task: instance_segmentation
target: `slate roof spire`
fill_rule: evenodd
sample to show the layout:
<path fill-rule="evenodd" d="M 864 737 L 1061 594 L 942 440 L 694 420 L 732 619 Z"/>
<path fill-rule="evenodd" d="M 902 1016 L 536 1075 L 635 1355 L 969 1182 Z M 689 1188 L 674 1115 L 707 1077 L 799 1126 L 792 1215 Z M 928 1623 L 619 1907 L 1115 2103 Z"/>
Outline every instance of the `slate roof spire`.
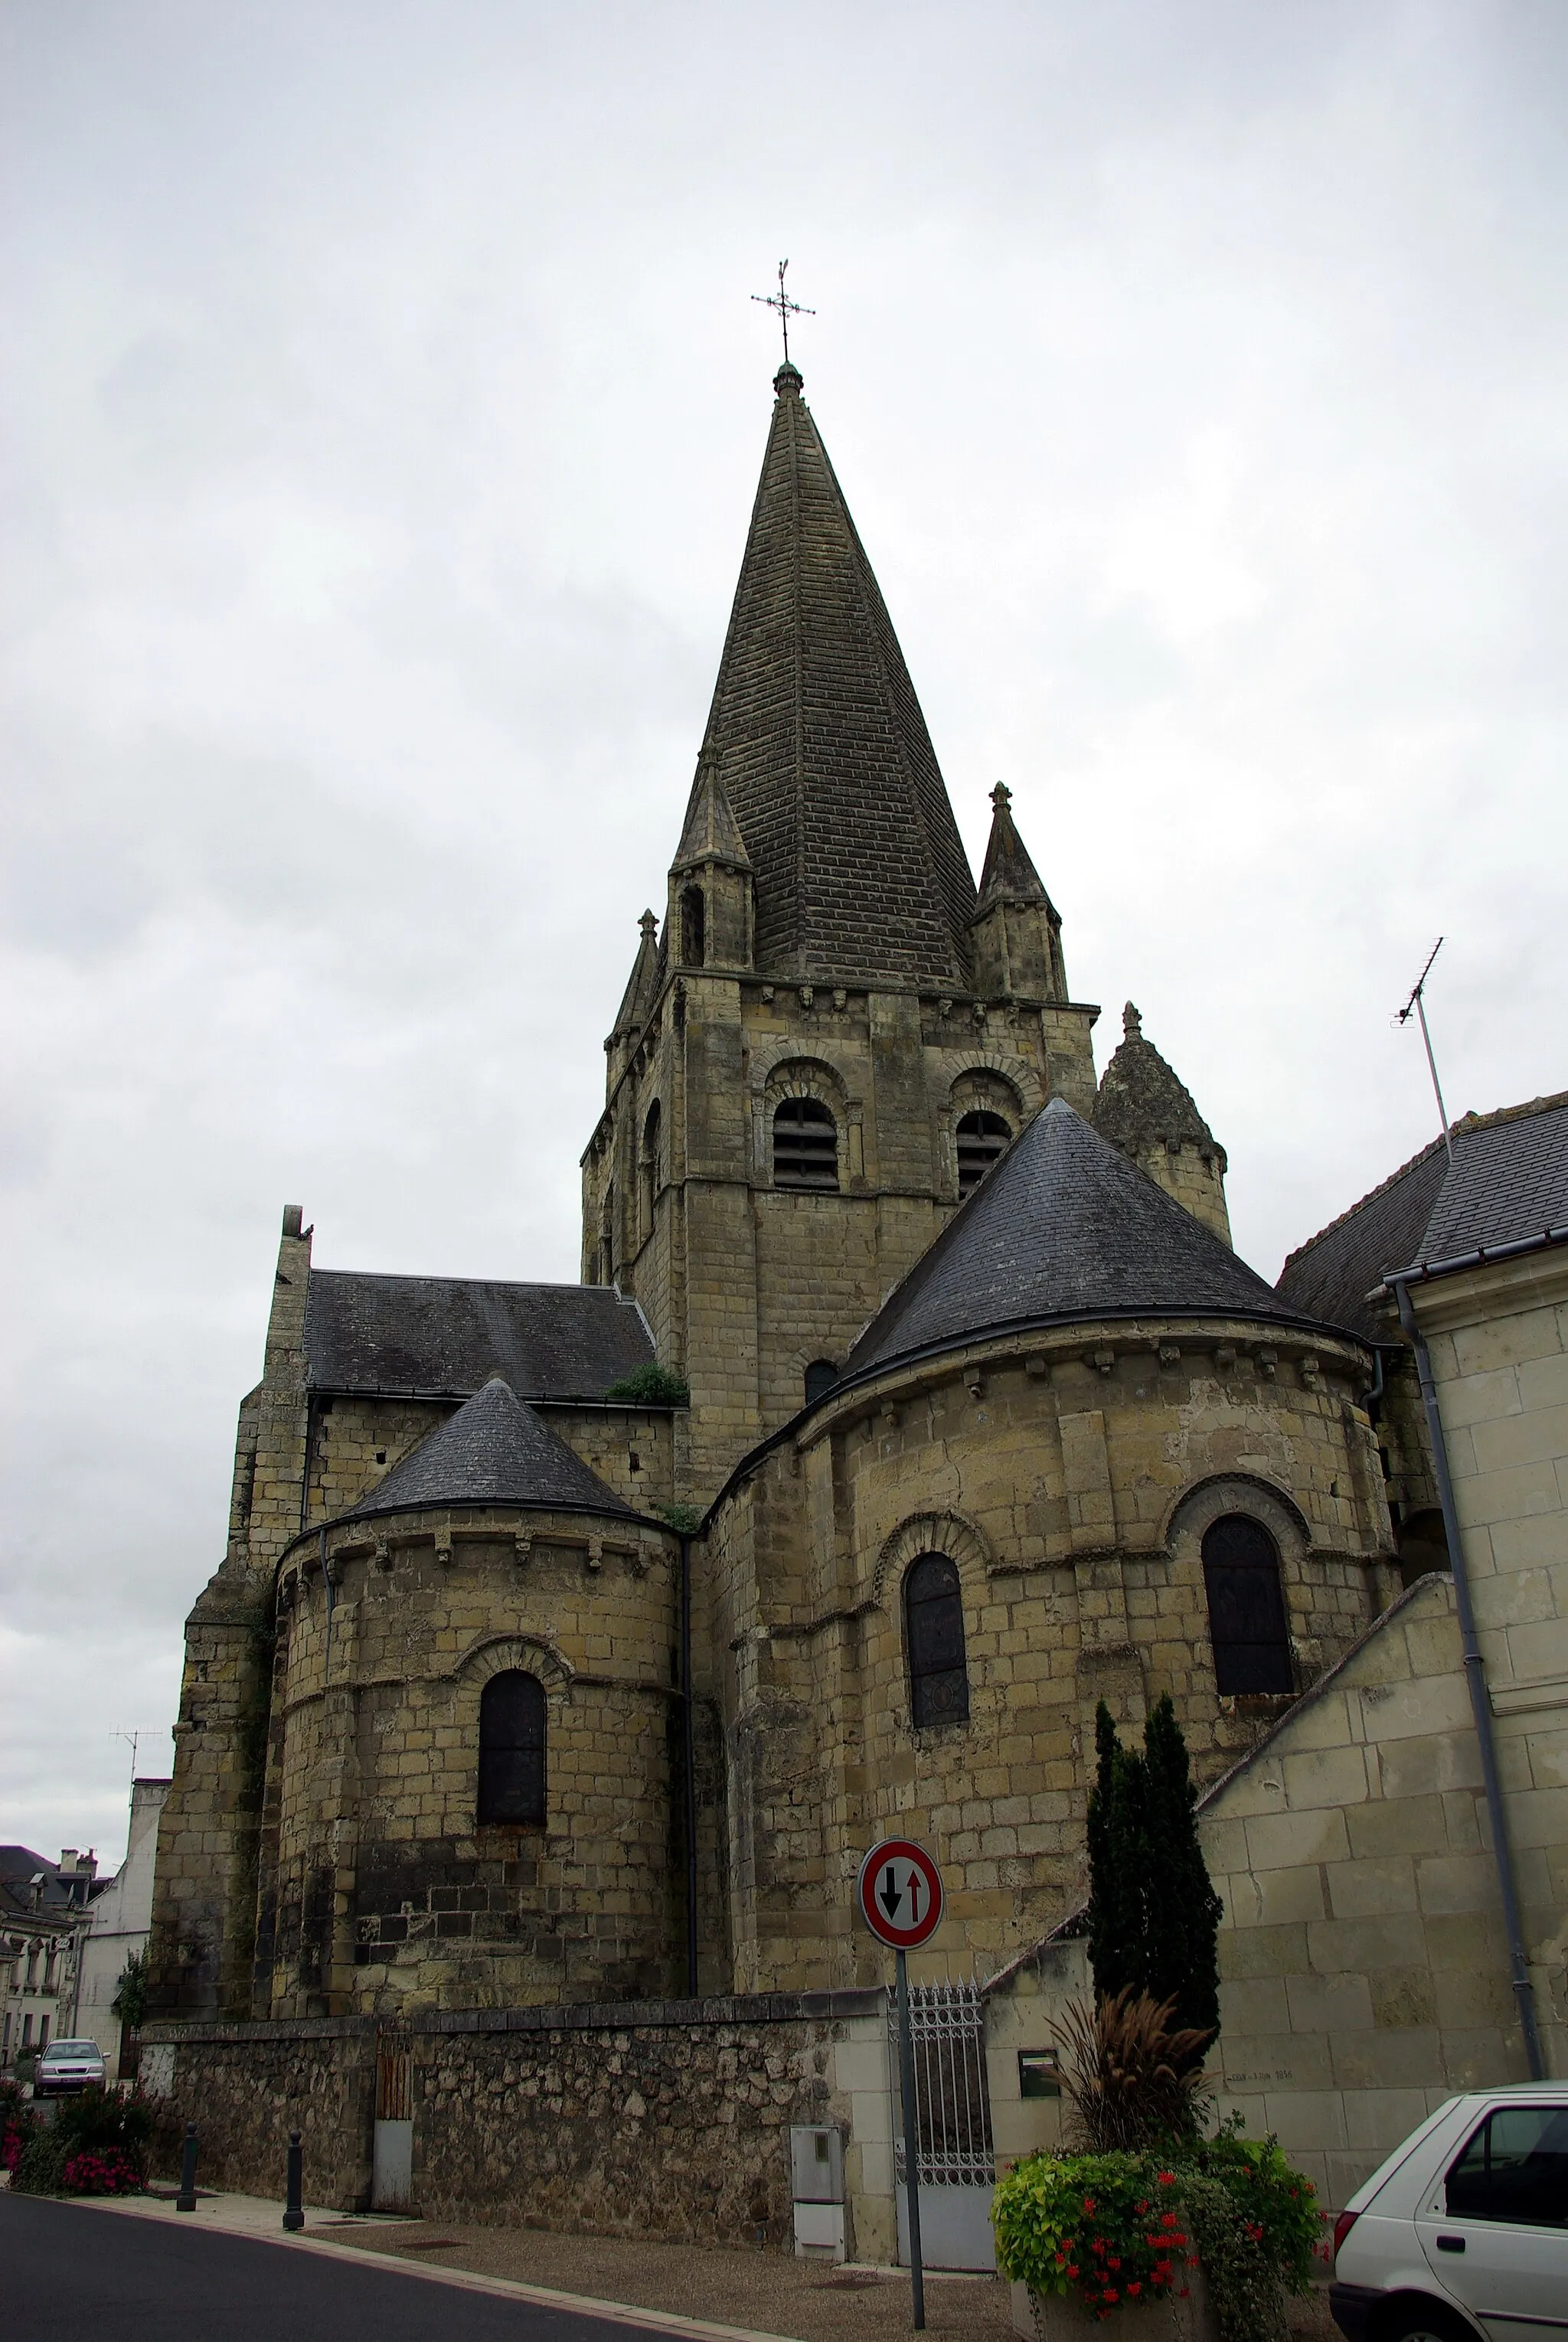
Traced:
<path fill-rule="evenodd" d="M 889 979 L 964 990 L 969 980 L 968 924 L 976 906 L 974 882 L 926 726 L 885 606 L 792 363 L 774 375 L 775 405 L 702 753 L 734 818 L 756 881 L 755 965 L 762 973 L 816 979 Z"/>
<path fill-rule="evenodd" d="M 1103 1074 L 1093 1120 L 1099 1134 L 1134 1160 L 1149 1147 L 1187 1141 L 1213 1152 L 1223 1170 L 1226 1158 L 1192 1096 L 1164 1057 L 1143 1034 L 1141 1014 L 1130 1000 L 1124 1009 L 1124 1038 Z"/>
<path fill-rule="evenodd" d="M 350 1520 L 447 1506 L 483 1505 L 567 1511 L 636 1518 L 634 1514 L 497 1374 L 450 1417 L 398 1463 L 343 1516 Z"/>
<path fill-rule="evenodd" d="M 974 916 L 978 918 L 998 903 L 1044 907 L 1054 923 L 1059 925 L 1058 916 L 1018 831 L 1011 808 L 1012 791 L 999 782 L 992 792 L 993 824 L 984 861 Z"/>

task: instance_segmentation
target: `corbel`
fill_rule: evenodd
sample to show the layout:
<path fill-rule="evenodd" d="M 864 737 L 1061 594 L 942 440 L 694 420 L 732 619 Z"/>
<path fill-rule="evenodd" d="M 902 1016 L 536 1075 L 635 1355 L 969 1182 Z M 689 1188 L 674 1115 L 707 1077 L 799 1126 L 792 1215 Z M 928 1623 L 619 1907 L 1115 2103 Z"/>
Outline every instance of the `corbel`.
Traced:
<path fill-rule="evenodd" d="M 1216 1370 L 1222 1374 L 1228 1374 L 1234 1366 L 1237 1353 L 1233 1345 L 1222 1344 L 1216 1346 L 1213 1355 Z"/>
<path fill-rule="evenodd" d="M 891 1397 L 884 1397 L 881 1404 L 880 1412 L 883 1422 L 891 1429 L 896 1429 L 899 1418 L 897 1406 Z"/>
<path fill-rule="evenodd" d="M 843 1012 L 846 1006 L 847 994 L 844 988 L 834 988 L 832 995 L 833 1006 L 835 1011 Z"/>
<path fill-rule="evenodd" d="M 987 1019 L 987 1007 L 984 1002 L 976 1000 L 973 1005 L 972 1013 L 974 1024 L 978 1026 L 984 1026 Z"/>
<path fill-rule="evenodd" d="M 950 1017 L 954 1004 L 950 997 L 940 997 L 937 1003 L 938 1016 L 944 1020 Z"/>
<path fill-rule="evenodd" d="M 813 1008 L 814 998 L 814 987 L 809 985 L 799 986 L 798 993 L 799 1003 L 803 1010 L 809 1011 Z"/>
<path fill-rule="evenodd" d="M 1024 1361 L 1025 1373 L 1031 1379 L 1041 1380 L 1047 1378 L 1049 1369 L 1046 1358 L 1042 1354 L 1031 1354 Z"/>
<path fill-rule="evenodd" d="M 602 1570 L 604 1546 L 603 1537 L 592 1536 L 587 1540 L 585 1557 L 586 1567 L 591 1572 L 596 1573 Z"/>
<path fill-rule="evenodd" d="M 1182 1355 L 1180 1346 L 1172 1342 L 1163 1342 L 1158 1345 L 1158 1357 L 1161 1366 L 1173 1366 L 1179 1364 Z"/>
<path fill-rule="evenodd" d="M 343 1583 L 345 1564 L 342 1553 L 335 1550 L 324 1557 L 323 1567 L 327 1581 L 335 1589 Z"/>
<path fill-rule="evenodd" d="M 1114 1348 L 1104 1346 L 1096 1348 L 1088 1354 L 1088 1362 L 1093 1364 L 1103 1376 L 1109 1376 L 1115 1364 L 1116 1354 Z"/>
<path fill-rule="evenodd" d="M 964 1370 L 964 1380 L 970 1397 L 977 1402 L 984 1394 L 984 1378 L 982 1369 L 977 1366 L 971 1366 Z"/>
<path fill-rule="evenodd" d="M 1254 1355 L 1259 1372 L 1264 1379 L 1273 1380 L 1277 1373 L 1278 1351 L 1272 1346 L 1263 1345 L 1257 1348 Z"/>
<path fill-rule="evenodd" d="M 434 1544 L 434 1559 L 441 1567 L 447 1570 L 452 1566 L 454 1552 L 452 1532 L 449 1528 L 436 1533 Z"/>
<path fill-rule="evenodd" d="M 770 1006 L 774 1003 L 775 996 L 775 987 L 770 984 L 764 984 L 761 989 L 761 996 L 764 1006 Z"/>
<path fill-rule="evenodd" d="M 390 1574 L 394 1567 L 394 1554 L 389 1541 L 385 1535 L 376 1536 L 374 1556 L 375 1568 L 383 1572 Z"/>
<path fill-rule="evenodd" d="M 1298 1371 L 1303 1386 L 1312 1391 L 1321 1390 L 1321 1361 L 1315 1353 L 1309 1352 L 1303 1355 L 1298 1363 Z"/>
<path fill-rule="evenodd" d="M 521 1570 L 526 1568 L 531 1559 L 534 1541 L 533 1533 L 529 1531 L 519 1531 L 513 1536 L 514 1565 Z"/>

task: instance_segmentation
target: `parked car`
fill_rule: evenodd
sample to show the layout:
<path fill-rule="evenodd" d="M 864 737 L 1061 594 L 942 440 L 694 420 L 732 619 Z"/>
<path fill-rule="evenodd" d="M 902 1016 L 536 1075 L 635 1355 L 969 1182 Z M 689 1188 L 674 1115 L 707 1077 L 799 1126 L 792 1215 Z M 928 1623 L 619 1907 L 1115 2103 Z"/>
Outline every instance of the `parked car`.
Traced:
<path fill-rule="evenodd" d="M 1450 2099 L 1427 2119 L 1352 2197 L 1336 2223 L 1331 2309 L 1345 2342 L 1568 2342 L 1568 2082 L 1541 2082 L 1465 2094 Z"/>
<path fill-rule="evenodd" d="M 35 2075 L 35 2097 L 40 2098 L 75 2092 L 93 2085 L 104 2086 L 106 2077 L 105 2061 L 96 2044 L 90 2040 L 56 2040 L 48 2046 L 38 2059 Z"/>

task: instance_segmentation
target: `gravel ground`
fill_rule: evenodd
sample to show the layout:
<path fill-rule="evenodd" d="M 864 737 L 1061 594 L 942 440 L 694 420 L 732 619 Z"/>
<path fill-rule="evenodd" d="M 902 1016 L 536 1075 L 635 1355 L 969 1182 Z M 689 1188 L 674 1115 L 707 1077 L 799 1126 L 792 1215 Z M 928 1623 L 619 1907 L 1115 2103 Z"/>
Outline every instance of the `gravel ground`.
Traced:
<path fill-rule="evenodd" d="M 392 2224 L 314 2223 L 307 2233 L 376 2253 L 501 2277 L 810 2342 L 903 2342 L 912 2334 L 907 2273 L 845 2269 L 772 2253 L 548 2233 L 526 2228 L 487 2228 L 413 2221 Z M 1013 2342 L 1007 2287 L 998 2278 L 933 2276 L 926 2285 L 926 2332 L 956 2342 Z M 1291 2306 L 1292 2342 L 1339 2342 L 1323 2293 Z"/>

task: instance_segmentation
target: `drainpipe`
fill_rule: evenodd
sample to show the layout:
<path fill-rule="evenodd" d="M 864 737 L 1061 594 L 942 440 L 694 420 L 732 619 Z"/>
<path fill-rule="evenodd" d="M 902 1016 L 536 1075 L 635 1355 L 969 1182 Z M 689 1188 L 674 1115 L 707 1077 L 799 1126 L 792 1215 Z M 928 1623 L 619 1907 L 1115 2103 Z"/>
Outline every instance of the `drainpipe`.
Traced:
<path fill-rule="evenodd" d="M 1513 1989 L 1531 2078 L 1545 2079 L 1546 2074 L 1523 1937 L 1498 1770 L 1491 1706 L 1474 1617 L 1471 1589 L 1428 1346 L 1417 1323 L 1405 1279 L 1390 1278 L 1396 1297 L 1401 1324 L 1413 1348 L 1423 1406 L 1432 1443 L 1441 1506 L 1454 1582 L 1466 1682 L 1482 1763 L 1485 1799 L 1508 1945 Z"/>
<path fill-rule="evenodd" d="M 686 1978 L 688 1997 L 696 1998 L 698 1990 L 696 1807 L 694 1772 L 694 1700 L 693 1678 L 691 1539 L 688 1535 L 681 1534 L 681 1674 L 684 1710 L 683 1779 L 686 1847 L 685 1906 L 686 1926 Z"/>

